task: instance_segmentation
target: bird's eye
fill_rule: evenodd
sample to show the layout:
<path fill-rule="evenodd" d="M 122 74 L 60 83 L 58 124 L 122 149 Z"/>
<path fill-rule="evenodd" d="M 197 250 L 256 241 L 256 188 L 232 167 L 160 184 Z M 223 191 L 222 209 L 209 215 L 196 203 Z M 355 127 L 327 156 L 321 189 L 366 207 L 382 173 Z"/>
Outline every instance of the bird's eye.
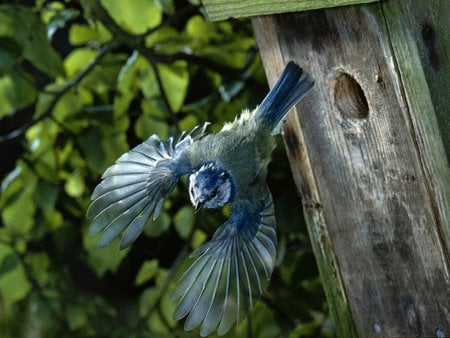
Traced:
<path fill-rule="evenodd" d="M 216 187 L 211 193 L 209 196 L 210 199 L 214 199 L 217 195 L 218 193 L 219 187 Z"/>

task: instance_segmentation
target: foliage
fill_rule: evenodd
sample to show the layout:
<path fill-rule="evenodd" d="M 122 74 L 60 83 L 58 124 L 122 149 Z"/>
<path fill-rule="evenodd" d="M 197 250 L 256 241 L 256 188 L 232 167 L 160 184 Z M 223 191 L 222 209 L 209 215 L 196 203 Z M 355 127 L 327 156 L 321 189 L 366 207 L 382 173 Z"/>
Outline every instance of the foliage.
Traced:
<path fill-rule="evenodd" d="M 175 306 L 167 300 L 174 283 L 189 263 L 188 253 L 206 241 L 224 218 L 221 212 L 203 211 L 194 216 L 182 184 L 165 204 L 162 214 L 129 249 L 120 252 L 116 242 L 104 249 L 97 249 L 98 237 L 88 237 L 88 222 L 85 217 L 90 195 L 104 170 L 124 152 L 154 133 L 163 138 L 207 120 L 214 122 L 210 129 L 216 130 L 245 106 L 254 107 L 268 90 L 249 22 L 232 21 L 213 24 L 205 19 L 196 1 L 150 0 L 105 0 L 51 1 L 38 0 L 0 5 L 0 148 L 2 153 L 0 211 L 0 336 L 89 337 L 193 337 L 198 331 L 187 333 L 171 318 Z M 270 168 L 270 181 L 278 214 L 279 250 L 278 263 L 267 293 L 244 322 L 227 336 L 271 337 L 278 336 L 295 337 L 332 336 L 322 289 L 299 209 L 296 196 L 281 145 Z"/>

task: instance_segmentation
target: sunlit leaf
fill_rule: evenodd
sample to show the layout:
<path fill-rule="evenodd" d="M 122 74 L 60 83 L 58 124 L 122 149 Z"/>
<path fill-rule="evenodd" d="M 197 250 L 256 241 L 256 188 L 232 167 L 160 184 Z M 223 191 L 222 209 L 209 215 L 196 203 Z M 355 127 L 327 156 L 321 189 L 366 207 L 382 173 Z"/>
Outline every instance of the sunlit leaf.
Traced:
<path fill-rule="evenodd" d="M 53 110 L 53 115 L 58 122 L 63 122 L 68 119 L 73 117 L 82 110 L 83 103 L 79 96 L 72 92 L 68 92 L 62 96 L 57 102 Z"/>
<path fill-rule="evenodd" d="M 62 226 L 63 226 L 64 221 L 62 213 L 60 211 L 48 209 L 43 209 L 43 214 L 46 226 L 49 231 L 55 231 L 61 227 Z"/>
<path fill-rule="evenodd" d="M 74 76 L 87 66 L 97 53 L 93 50 L 88 48 L 78 48 L 68 55 L 64 61 L 64 68 L 68 77 L 70 78 Z"/>
<path fill-rule="evenodd" d="M 180 208 L 174 217 L 174 222 L 175 228 L 178 233 L 182 238 L 187 239 L 189 235 L 192 231 L 194 224 L 194 212 L 192 207 L 190 206 L 185 206 L 181 208 Z"/>
<path fill-rule="evenodd" d="M 196 116 L 191 114 L 192 115 L 187 115 L 186 117 L 179 121 L 178 125 L 180 130 L 190 130 L 195 126 L 201 124 Z"/>
<path fill-rule="evenodd" d="M 117 89 L 121 94 L 114 97 L 114 111 L 116 116 L 119 116 L 123 114 L 128 110 L 130 102 L 134 99 L 139 90 L 142 90 L 145 96 L 150 97 L 155 97 L 159 96 L 159 88 L 157 84 L 155 76 L 150 65 L 147 60 L 141 56 L 137 52 L 133 52 L 128 58 L 127 60 L 120 70 L 117 79 Z"/>
<path fill-rule="evenodd" d="M 72 197 L 78 197 L 82 196 L 85 190 L 85 185 L 83 176 L 81 172 L 82 171 L 77 170 L 71 174 L 69 178 L 66 182 L 64 187 L 67 194 Z"/>
<path fill-rule="evenodd" d="M 205 44 L 209 42 L 212 38 L 218 38 L 219 35 L 214 28 L 212 24 L 203 17 L 199 15 L 197 15 L 190 18 L 186 26 L 186 31 L 189 36 L 194 40 L 194 42 Z"/>
<path fill-rule="evenodd" d="M 135 283 L 136 285 L 140 285 L 152 279 L 158 272 L 158 264 L 159 266 L 158 260 L 154 259 L 152 260 L 143 262 L 139 271 L 137 275 L 136 274 Z"/>
<path fill-rule="evenodd" d="M 174 28 L 169 26 L 165 26 L 157 30 L 146 36 L 145 41 L 145 45 L 147 48 L 151 48 L 159 53 L 164 54 L 173 54 L 179 52 L 189 52 L 193 49 L 189 44 L 189 38 L 187 35 L 181 34 Z"/>
<path fill-rule="evenodd" d="M 196 229 L 193 234 L 192 241 L 192 248 L 195 249 L 199 248 L 200 246 L 204 244 L 208 237 L 207 236 L 204 232 L 198 229 Z"/>
<path fill-rule="evenodd" d="M 127 1 L 117 0 L 101 0 L 101 2 L 104 7 L 116 22 L 120 26 L 127 31 L 134 34 L 141 34 L 161 23 L 162 17 L 162 12 L 156 5 L 153 0 L 131 0 Z"/>
<path fill-rule="evenodd" d="M 189 82 L 189 75 L 187 69 L 187 63 L 184 61 L 178 61 L 170 65 L 166 65 L 162 64 L 158 66 L 160 72 L 162 84 L 164 90 L 172 111 L 176 112 L 181 109 L 186 95 Z"/>
<path fill-rule="evenodd" d="M 112 36 L 102 23 L 98 21 L 99 22 L 92 23 L 88 25 L 86 24 L 76 24 L 72 25 L 69 34 L 69 41 L 71 44 L 76 46 L 91 42 L 104 43 L 111 40 Z"/>

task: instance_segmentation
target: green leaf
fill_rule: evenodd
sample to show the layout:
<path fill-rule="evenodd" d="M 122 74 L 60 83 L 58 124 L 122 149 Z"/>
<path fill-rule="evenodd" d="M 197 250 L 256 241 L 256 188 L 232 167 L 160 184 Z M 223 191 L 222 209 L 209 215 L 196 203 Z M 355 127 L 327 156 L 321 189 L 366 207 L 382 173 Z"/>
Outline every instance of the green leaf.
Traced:
<path fill-rule="evenodd" d="M 69 305 L 66 309 L 66 316 L 70 329 L 73 331 L 80 328 L 85 327 L 88 321 L 87 313 L 86 312 L 86 308 L 81 306 L 75 305 Z"/>
<path fill-rule="evenodd" d="M 58 75 L 62 74 L 61 60 L 58 54 L 53 50 L 47 37 L 46 27 L 36 14 L 31 10 L 22 6 L 18 6 L 0 5 L 0 35 L 11 37 L 17 44 L 21 46 L 22 53 L 22 57 L 28 60 L 38 69 L 54 77 Z"/>
<path fill-rule="evenodd" d="M 43 285 L 48 282 L 49 276 L 48 270 L 50 266 L 50 260 L 47 254 L 43 252 L 39 252 L 35 253 L 30 253 L 26 255 L 25 259 L 25 263 L 29 270 L 32 274 L 34 278 L 38 281 L 40 285 L 44 286 Z"/>
<path fill-rule="evenodd" d="M 22 52 L 21 46 L 13 39 L 9 37 L 0 37 L 0 76 L 6 71 L 10 70 L 17 62 Z"/>
<path fill-rule="evenodd" d="M 74 118 L 82 109 L 83 103 L 81 99 L 79 94 L 77 95 L 74 91 L 69 91 L 62 96 L 58 101 L 55 106 L 53 110 L 53 115 L 55 119 L 59 122 L 64 122 L 69 119 Z M 87 125 L 87 121 L 86 122 Z"/>
<path fill-rule="evenodd" d="M 87 262 L 96 273 L 100 277 L 104 275 L 107 271 L 115 272 L 118 268 L 123 259 L 125 258 L 129 250 L 127 249 L 119 251 L 118 246 L 118 240 L 113 241 L 109 246 L 100 249 L 97 245 L 99 239 L 99 235 L 95 236 L 90 236 L 88 233 L 88 227 L 83 227 L 83 245 L 87 253 Z"/>
<path fill-rule="evenodd" d="M 33 103 L 36 98 L 37 93 L 34 87 L 26 79 L 15 72 L 11 72 L 6 75 L 0 77 L 0 118 L 6 115 L 11 115 L 14 111 L 25 107 Z M 5 60 L 3 61 L 7 62 L 9 61 Z M 1 53 L 0 57 L 2 57 Z"/>
<path fill-rule="evenodd" d="M 158 135 L 162 139 L 166 138 L 168 134 L 169 128 L 166 122 L 156 119 L 146 115 L 141 115 L 136 122 L 135 127 L 136 135 L 141 139 L 146 139 L 150 136 L 154 134 Z"/>
<path fill-rule="evenodd" d="M 144 228 L 144 233 L 148 236 L 152 237 L 156 237 L 167 231 L 171 223 L 171 219 L 167 212 L 163 210 L 157 219 L 150 223 L 150 225 Z"/>
<path fill-rule="evenodd" d="M 155 75 L 147 59 L 141 56 L 135 51 L 127 60 L 120 70 L 117 79 L 117 89 L 120 93 L 120 95 L 116 95 L 114 99 L 114 111 L 116 116 L 120 116 L 127 111 L 130 103 L 135 97 L 139 90 L 143 91 L 144 96 L 152 98 L 159 97 L 160 93 L 159 87 L 158 87 Z"/>
<path fill-rule="evenodd" d="M 127 1 L 119 0 L 101 0 L 102 5 L 116 22 L 120 26 L 125 30 L 133 34 L 140 34 L 144 33 L 148 30 L 155 27 L 161 23 L 162 19 L 162 12 L 156 5 L 153 0 L 131 0 Z"/>
<path fill-rule="evenodd" d="M 59 193 L 59 187 L 55 185 L 52 185 L 48 183 L 43 181 L 39 181 L 36 188 L 35 193 L 35 198 L 37 205 L 41 208 L 45 210 L 53 210 L 57 201 Z"/>
<path fill-rule="evenodd" d="M 68 78 L 72 78 L 87 66 L 91 61 L 95 57 L 96 53 L 94 50 L 87 48 L 78 48 L 69 54 L 64 61 L 64 67 L 66 74 Z"/>
<path fill-rule="evenodd" d="M 72 197 L 76 198 L 82 196 L 84 192 L 86 187 L 85 186 L 84 178 L 80 170 L 75 170 L 70 176 L 66 182 L 64 187 L 67 194 Z"/>
<path fill-rule="evenodd" d="M 174 217 L 174 223 L 176 231 L 177 231 L 181 238 L 186 239 L 187 239 L 191 232 L 193 228 L 194 224 L 194 220 L 195 220 L 193 208 L 189 206 L 185 206 L 185 207 L 180 208 Z"/>
<path fill-rule="evenodd" d="M 183 105 L 187 92 L 189 81 L 189 75 L 187 69 L 187 63 L 184 61 L 177 61 L 170 65 L 166 65 L 162 64 L 158 66 L 160 73 L 162 85 L 170 105 L 172 111 L 176 112 L 180 110 Z"/>
<path fill-rule="evenodd" d="M 9 173 L 2 182 L 1 185 L 1 190 L 3 198 L 4 198 L 4 194 L 7 190 L 13 190 L 14 193 L 18 191 L 20 187 L 14 190 L 13 189 L 15 188 L 11 187 L 16 183 L 16 187 L 18 182 L 19 185 L 17 178 L 21 175 L 21 174 L 23 170 L 23 166 L 19 164 L 14 169 L 14 170 Z"/>
<path fill-rule="evenodd" d="M 175 28 L 168 26 L 163 26 L 145 37 L 145 45 L 147 48 L 151 48 L 157 51 L 162 54 L 173 54 L 179 52 L 186 52 L 186 50 L 190 50 L 192 46 L 189 46 L 189 38 L 185 35 L 180 34 Z"/>
<path fill-rule="evenodd" d="M 4 251 L 3 254 L 4 257 L 0 257 L 0 276 L 1 276 L 17 268 L 20 264 L 20 259 L 18 255 L 11 251 L 8 255 Z"/>
<path fill-rule="evenodd" d="M 33 160 L 37 160 L 40 159 L 53 148 L 55 139 L 59 131 L 57 125 L 52 121 L 48 120 L 44 120 L 35 124 L 27 130 L 25 135 L 28 142 L 28 149 L 30 153 Z"/>
<path fill-rule="evenodd" d="M 191 243 L 192 247 L 194 250 L 198 248 L 202 245 L 204 244 L 208 237 L 207 236 L 204 232 L 198 229 L 196 229 L 193 234 L 193 235 Z"/>
<path fill-rule="evenodd" d="M 190 130 L 195 126 L 199 124 L 199 122 L 198 118 L 194 115 L 190 114 L 191 115 L 187 115 L 186 117 L 179 121 L 178 125 L 180 130 Z"/>
<path fill-rule="evenodd" d="M 64 223 L 63 214 L 59 211 L 45 208 L 43 211 L 43 214 L 46 227 L 49 231 L 55 231 L 61 227 Z"/>
<path fill-rule="evenodd" d="M 99 172 L 103 171 L 108 164 L 105 158 L 105 153 L 100 145 L 102 140 L 102 136 L 99 130 L 95 128 L 88 128 L 84 133 L 83 131 L 80 141 L 81 147 L 83 151 L 83 154 L 90 168 L 95 170 L 95 172 Z M 112 162 L 108 163 L 111 164 Z"/>
<path fill-rule="evenodd" d="M 166 323 L 161 317 L 161 316 L 158 311 L 152 311 L 149 316 L 147 321 L 146 322 L 148 330 L 156 337 L 170 337 L 170 331 L 166 324 Z"/>
<path fill-rule="evenodd" d="M 23 163 L 19 163 L 18 168 L 21 168 L 15 170 L 8 176 L 6 184 L 2 184 L 2 193 L 0 199 L 0 207 L 1 217 L 5 227 L 13 237 L 27 236 L 34 223 L 36 205 L 34 202 L 34 191 L 36 186 L 37 180 L 33 173 L 29 171 L 27 167 Z"/>
<path fill-rule="evenodd" d="M 206 20 L 203 16 L 197 15 L 190 18 L 186 26 L 186 31 L 188 35 L 192 39 L 197 43 L 206 44 L 211 40 L 219 37 L 219 35 L 212 24 Z"/>
<path fill-rule="evenodd" d="M 1 298 L 3 303 L 7 309 L 13 304 L 21 300 L 26 297 L 31 290 L 31 285 L 27 278 L 25 271 L 22 264 L 17 257 L 17 264 L 14 264 L 14 267 L 8 270 L 7 272 L 0 274 L 0 292 Z M 15 255 L 13 251 L 10 247 L 0 243 L 0 262 L 4 263 L 3 262 L 6 257 L 11 257 L 11 255 Z"/>
<path fill-rule="evenodd" d="M 30 194 L 23 193 L 23 194 L 18 195 L 16 199 L 4 207 L 2 214 L 2 219 L 6 228 L 9 229 L 10 233 L 14 236 L 24 236 L 28 234 L 34 223 L 34 216 L 36 208 L 33 198 Z"/>
<path fill-rule="evenodd" d="M 112 35 L 100 21 L 87 25 L 85 24 L 73 24 L 70 29 L 69 36 L 69 41 L 72 45 L 76 46 L 85 44 L 90 43 L 94 41 L 102 44 L 107 42 L 112 39 Z"/>
<path fill-rule="evenodd" d="M 316 335 L 320 327 L 320 323 L 316 321 L 309 321 L 311 322 L 301 323 L 297 324 L 297 325 L 294 330 L 290 333 L 289 338 L 293 338 L 310 337 Z"/>
<path fill-rule="evenodd" d="M 135 279 L 135 285 L 140 285 L 150 280 L 155 277 L 159 270 L 159 264 L 157 259 L 152 259 L 154 260 L 144 261 Z"/>
<path fill-rule="evenodd" d="M 158 300 L 160 293 L 160 292 L 159 288 L 154 287 L 150 287 L 145 290 L 141 295 L 139 301 L 139 315 L 144 318 L 148 316 L 149 312 L 155 305 Z"/>
<path fill-rule="evenodd" d="M 173 316 L 177 303 L 169 300 L 169 294 L 170 293 L 166 292 L 162 295 L 161 300 L 161 315 L 164 317 L 164 321 L 169 327 L 173 327 L 172 328 L 176 326 L 176 322 L 173 318 Z"/>

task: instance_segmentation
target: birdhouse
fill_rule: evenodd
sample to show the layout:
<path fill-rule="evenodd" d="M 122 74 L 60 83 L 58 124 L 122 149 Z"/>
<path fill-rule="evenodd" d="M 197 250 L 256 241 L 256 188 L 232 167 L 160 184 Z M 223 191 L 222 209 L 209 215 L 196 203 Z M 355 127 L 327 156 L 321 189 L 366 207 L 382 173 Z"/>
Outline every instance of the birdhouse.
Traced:
<path fill-rule="evenodd" d="M 450 128 L 450 2 L 446 0 L 427 1 L 411 0 L 363 1 L 352 0 L 237 1 L 203 0 L 204 9 L 211 20 L 251 17 L 255 34 L 269 83 L 273 84 L 286 63 L 293 59 L 315 78 L 315 88 L 289 116 L 284 126 L 284 139 L 294 179 L 303 203 L 303 209 L 333 320 L 339 337 L 367 337 L 418 336 L 441 337 L 450 335 Z"/>

